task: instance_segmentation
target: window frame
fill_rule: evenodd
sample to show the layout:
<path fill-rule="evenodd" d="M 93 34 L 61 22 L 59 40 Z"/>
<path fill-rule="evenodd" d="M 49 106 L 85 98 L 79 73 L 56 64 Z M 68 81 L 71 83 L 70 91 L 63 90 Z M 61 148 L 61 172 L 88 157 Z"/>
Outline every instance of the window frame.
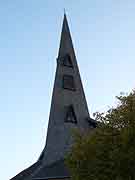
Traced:
<path fill-rule="evenodd" d="M 74 78 L 74 76 L 65 74 L 63 76 L 63 85 L 62 83 L 63 89 L 66 89 L 72 91 L 76 91 L 75 83 Z M 73 86 L 71 88 L 70 84 L 71 85 Z M 66 85 L 69 83 L 70 85 Z M 71 79 L 70 80 L 70 78 L 71 78 Z M 71 82 L 68 82 L 69 81 Z"/>
<path fill-rule="evenodd" d="M 66 123 L 70 123 L 77 124 L 77 120 L 76 116 L 73 105 L 70 105 L 66 107 L 66 111 L 65 120 Z M 71 118 L 75 120 L 67 120 L 70 112 L 71 114 L 72 112 L 73 118 Z"/>
<path fill-rule="evenodd" d="M 68 54 L 66 54 L 62 59 L 62 65 L 66 67 L 73 68 L 73 64 L 71 58 L 72 57 Z M 69 63 L 70 64 L 66 64 L 66 59 L 68 59 Z"/>

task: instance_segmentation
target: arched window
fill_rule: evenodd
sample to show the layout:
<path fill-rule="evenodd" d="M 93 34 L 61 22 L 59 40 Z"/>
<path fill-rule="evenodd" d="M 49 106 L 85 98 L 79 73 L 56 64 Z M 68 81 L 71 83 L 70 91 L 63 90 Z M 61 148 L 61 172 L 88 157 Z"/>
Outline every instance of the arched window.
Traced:
<path fill-rule="evenodd" d="M 65 120 L 65 122 L 73 123 L 77 124 L 77 120 L 76 117 L 73 106 L 71 105 L 67 107 L 66 115 Z"/>
<path fill-rule="evenodd" d="M 69 67 L 73 68 L 73 66 L 71 58 L 69 54 L 66 54 L 63 58 L 62 63 L 63 65 Z"/>

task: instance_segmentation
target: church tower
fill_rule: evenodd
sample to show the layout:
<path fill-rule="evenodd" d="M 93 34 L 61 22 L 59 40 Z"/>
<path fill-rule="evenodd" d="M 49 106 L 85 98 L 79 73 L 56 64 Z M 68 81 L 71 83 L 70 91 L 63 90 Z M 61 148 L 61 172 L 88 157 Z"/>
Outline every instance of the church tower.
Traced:
<path fill-rule="evenodd" d="M 73 128 L 88 129 L 90 124 L 86 121 L 89 116 L 88 108 L 87 105 L 80 76 L 75 54 L 72 42 L 66 15 L 64 15 L 64 19 L 63 24 L 61 36 L 60 46 L 57 61 L 57 66 L 53 92 L 52 99 L 50 114 L 48 130 L 46 144 L 44 151 L 44 156 L 43 160 L 45 164 L 49 164 L 58 160 L 64 158 L 65 153 L 70 147 L 72 139 L 71 138 L 71 132 Z"/>
<path fill-rule="evenodd" d="M 70 149 L 73 142 L 72 135 L 71 136 L 72 129 L 76 128 L 82 130 L 88 130 L 96 125 L 94 121 L 90 118 L 87 105 L 85 96 L 82 84 L 75 54 L 73 46 L 70 32 L 66 16 L 65 14 L 64 16 L 60 44 L 57 61 L 57 65 L 54 85 L 51 105 L 49 121 L 45 148 L 43 150 L 40 157 L 36 163 L 12 179 L 13 180 L 33 180 L 58 179 L 71 178 L 67 168 L 65 167 L 64 160 L 65 155 Z"/>

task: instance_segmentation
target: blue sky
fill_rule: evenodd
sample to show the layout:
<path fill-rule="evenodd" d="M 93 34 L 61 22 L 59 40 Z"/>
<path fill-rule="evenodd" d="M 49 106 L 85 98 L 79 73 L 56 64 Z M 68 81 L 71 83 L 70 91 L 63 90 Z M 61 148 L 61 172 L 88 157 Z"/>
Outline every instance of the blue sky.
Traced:
<path fill-rule="evenodd" d="M 131 91 L 135 86 L 135 27 L 134 23 L 135 15 L 135 0 L 96 0 L 92 1 L 86 0 L 60 0 L 56 1 L 48 0 L 24 0 L 20 1 L 16 0 L 1 0 L 0 3 L 0 56 L 0 119 L 1 123 L 0 130 L 0 147 L 1 151 L 0 156 L 1 163 L 0 167 L 1 171 L 0 175 L 2 180 L 7 180 L 36 161 L 44 147 L 52 93 L 56 64 L 56 59 L 58 51 L 63 17 L 63 9 L 66 8 L 70 28 L 78 62 L 89 108 L 91 116 L 94 111 L 103 111 L 116 103 L 115 97 L 122 91 L 127 92 Z"/>

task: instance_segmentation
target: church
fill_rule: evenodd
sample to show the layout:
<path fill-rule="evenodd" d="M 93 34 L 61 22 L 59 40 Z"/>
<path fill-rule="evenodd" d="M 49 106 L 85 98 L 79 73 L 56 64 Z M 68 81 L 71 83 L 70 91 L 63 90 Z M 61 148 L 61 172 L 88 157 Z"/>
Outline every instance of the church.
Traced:
<path fill-rule="evenodd" d="M 70 150 L 73 143 L 73 139 L 71 133 L 72 129 L 76 128 L 82 131 L 90 130 L 96 127 L 96 122 L 90 117 L 86 100 L 81 79 L 73 45 L 69 28 L 66 15 L 65 13 L 62 28 L 60 44 L 57 60 L 57 64 L 54 84 L 51 104 L 49 120 L 46 142 L 45 146 L 38 160 L 33 165 L 26 169 L 21 172 L 10 180 L 60 180 L 62 179 L 69 180 L 71 177 L 70 173 L 68 169 L 65 165 L 64 160 L 65 154 Z"/>

